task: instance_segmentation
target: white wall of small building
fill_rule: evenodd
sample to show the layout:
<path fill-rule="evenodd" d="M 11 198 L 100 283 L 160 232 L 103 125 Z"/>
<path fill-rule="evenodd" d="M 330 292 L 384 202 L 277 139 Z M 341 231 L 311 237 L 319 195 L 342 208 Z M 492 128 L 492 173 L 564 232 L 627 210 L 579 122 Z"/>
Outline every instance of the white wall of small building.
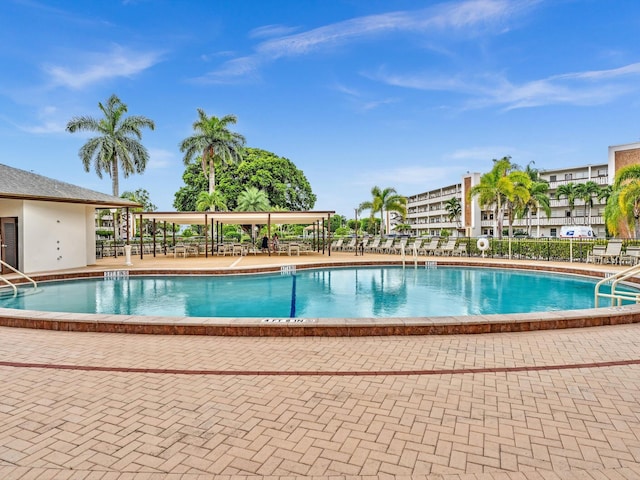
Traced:
<path fill-rule="evenodd" d="M 19 219 L 19 237 L 21 268 L 25 273 L 68 269 L 81 267 L 95 263 L 95 229 L 93 216 L 94 208 L 81 204 L 75 204 L 35 201 L 24 201 L 22 218 Z"/>

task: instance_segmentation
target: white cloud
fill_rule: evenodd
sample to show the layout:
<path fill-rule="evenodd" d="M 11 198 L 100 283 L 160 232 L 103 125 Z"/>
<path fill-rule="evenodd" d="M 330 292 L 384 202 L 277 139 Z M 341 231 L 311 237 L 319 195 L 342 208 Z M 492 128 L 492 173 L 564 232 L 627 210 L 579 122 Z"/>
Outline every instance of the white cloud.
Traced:
<path fill-rule="evenodd" d="M 249 38 L 266 38 L 287 35 L 291 34 L 299 28 L 295 27 L 290 27 L 282 25 L 267 25 L 260 27 L 256 28 L 249 32 Z"/>
<path fill-rule="evenodd" d="M 45 66 L 44 70 L 51 76 L 51 83 L 55 86 L 61 86 L 73 89 L 80 89 L 92 84 L 113 78 L 122 77 L 131 77 L 151 67 L 160 61 L 162 55 L 158 52 L 139 52 L 116 45 L 110 51 L 102 53 L 82 54 L 75 56 L 84 63 L 73 67 L 54 65 Z"/>
<path fill-rule="evenodd" d="M 458 149 L 446 155 L 446 158 L 453 160 L 470 161 L 478 161 L 489 162 L 493 159 L 498 159 L 508 155 L 509 156 L 514 156 L 516 149 L 512 147 L 504 146 L 485 146 L 481 147 L 477 147 L 465 149 Z"/>
<path fill-rule="evenodd" d="M 450 166 L 434 167 L 412 166 L 389 169 L 379 169 L 371 170 L 360 175 L 358 179 L 354 183 L 360 185 L 378 185 L 384 188 L 387 185 L 393 185 L 399 192 L 403 186 L 413 186 L 417 185 L 421 186 L 435 184 L 441 184 L 443 180 L 452 176 L 452 170 Z M 460 171 L 455 174 L 460 177 Z"/>
<path fill-rule="evenodd" d="M 167 168 L 177 163 L 176 154 L 172 152 L 162 149 L 158 149 L 150 148 L 148 149 L 150 160 L 146 167 L 149 169 L 162 169 Z"/>
<path fill-rule="evenodd" d="M 59 109 L 51 105 L 41 108 L 37 113 L 37 121 L 38 123 L 30 125 L 23 125 L 11 122 L 15 127 L 24 132 L 35 134 L 48 134 L 63 133 L 65 132 L 66 122 L 60 118 Z"/>
<path fill-rule="evenodd" d="M 537 4 L 540 0 L 468 0 L 446 3 L 425 9 L 412 11 L 400 11 L 360 17 L 315 28 L 304 32 L 272 38 L 257 45 L 253 54 L 237 58 L 222 65 L 219 69 L 204 76 L 201 80 L 215 82 L 220 82 L 244 75 L 266 63 L 285 57 L 301 56 L 316 51 L 344 45 L 348 43 L 369 39 L 392 33 L 410 33 L 425 34 L 445 32 L 449 35 L 458 34 L 469 36 L 481 32 L 500 33 L 506 29 L 509 20 Z M 266 26 L 263 33 L 277 33 L 273 26 Z"/>
<path fill-rule="evenodd" d="M 468 108 L 482 108 L 492 106 L 500 106 L 507 110 L 530 107 L 561 104 L 576 105 L 602 105 L 639 89 L 640 63 L 634 63 L 622 67 L 604 70 L 594 70 L 555 75 L 542 79 L 537 79 L 517 84 L 510 82 L 505 76 L 492 74 L 469 76 L 446 76 L 434 75 L 430 72 L 405 75 L 397 73 L 391 74 L 381 71 L 368 77 L 393 86 L 428 91 L 446 91 L 465 95 L 470 98 L 464 106 Z"/>

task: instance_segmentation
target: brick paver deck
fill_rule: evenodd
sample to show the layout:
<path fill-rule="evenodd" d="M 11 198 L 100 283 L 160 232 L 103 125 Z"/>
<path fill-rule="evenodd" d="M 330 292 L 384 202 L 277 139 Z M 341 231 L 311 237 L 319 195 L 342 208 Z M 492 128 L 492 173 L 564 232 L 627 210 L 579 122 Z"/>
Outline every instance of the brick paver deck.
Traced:
<path fill-rule="evenodd" d="M 334 338 L 273 338 L 140 335 L 46 331 L 0 327 L 0 480 L 201 480 L 215 478 L 325 478 L 340 479 L 407 478 L 430 480 L 489 480 L 640 479 L 640 324 L 588 328 L 480 335 Z"/>
<path fill-rule="evenodd" d="M 640 325 L 624 325 L 584 329 L 467 336 L 326 338 L 242 338 L 132 335 L 61 332 L 0 328 L 0 479 L 82 479 L 123 480 L 276 477 L 369 478 L 393 476 L 429 479 L 640 479 Z"/>

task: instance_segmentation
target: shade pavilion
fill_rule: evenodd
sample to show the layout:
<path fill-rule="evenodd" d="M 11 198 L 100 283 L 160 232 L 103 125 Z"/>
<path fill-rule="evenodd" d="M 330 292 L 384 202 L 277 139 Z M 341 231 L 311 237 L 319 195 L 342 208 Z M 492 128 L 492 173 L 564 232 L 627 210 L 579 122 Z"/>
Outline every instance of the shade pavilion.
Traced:
<path fill-rule="evenodd" d="M 155 256 L 155 246 L 156 242 L 155 233 L 157 231 L 158 223 L 162 223 L 166 228 L 166 224 L 191 225 L 206 225 L 205 232 L 205 257 L 209 252 L 209 245 L 216 243 L 213 232 L 220 232 L 222 226 L 231 224 L 242 225 L 267 225 L 268 236 L 271 237 L 271 225 L 293 224 L 312 225 L 316 226 L 316 244 L 319 251 L 322 244 L 322 253 L 326 248 L 330 256 L 330 248 L 326 236 L 330 237 L 330 228 L 327 232 L 323 227 L 325 220 L 329 226 L 331 217 L 336 211 L 281 211 L 259 212 L 228 212 L 208 211 L 206 212 L 143 212 L 135 214 L 139 219 L 152 221 L 154 234 L 153 240 L 154 244 L 153 252 Z M 143 258 L 142 245 L 143 240 L 141 235 L 140 257 Z"/>

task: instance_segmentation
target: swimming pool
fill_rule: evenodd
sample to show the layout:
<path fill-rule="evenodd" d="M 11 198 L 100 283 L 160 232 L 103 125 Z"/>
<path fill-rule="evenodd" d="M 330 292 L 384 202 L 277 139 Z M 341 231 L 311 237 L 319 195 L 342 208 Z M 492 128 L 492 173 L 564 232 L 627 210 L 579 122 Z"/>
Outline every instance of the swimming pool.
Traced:
<path fill-rule="evenodd" d="M 286 274 L 199 276 L 135 276 L 111 279 L 88 279 L 41 283 L 36 293 L 28 295 L 29 289 L 16 297 L 4 296 L 0 299 L 0 307 L 43 311 L 158 316 L 203 317 L 358 318 L 457 316 L 551 311 L 593 308 L 595 280 L 576 276 L 504 269 L 464 267 L 410 268 L 379 267 L 312 269 Z"/>

